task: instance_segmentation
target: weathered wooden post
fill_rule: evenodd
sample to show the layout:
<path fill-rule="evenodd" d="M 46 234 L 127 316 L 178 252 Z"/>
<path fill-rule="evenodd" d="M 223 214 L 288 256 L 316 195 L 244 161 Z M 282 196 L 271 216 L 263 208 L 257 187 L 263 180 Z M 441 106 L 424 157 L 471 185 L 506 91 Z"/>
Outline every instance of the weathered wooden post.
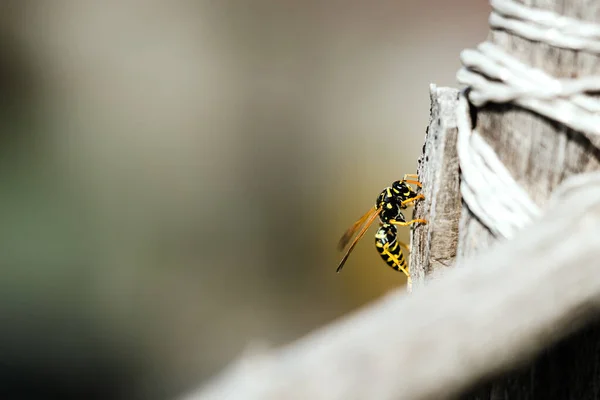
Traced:
<path fill-rule="evenodd" d="M 471 110 L 474 128 L 492 149 L 511 175 L 540 209 L 544 209 L 552 193 L 559 184 L 570 176 L 600 169 L 599 137 L 575 130 L 554 120 L 554 115 L 543 116 L 523 105 L 491 101 Z M 527 366 L 498 378 L 484 387 L 480 387 L 472 397 L 478 399 L 585 399 L 600 398 L 600 326 L 596 325 L 562 342 L 540 356 Z M 426 185 L 424 191 L 431 196 L 427 203 L 416 208 L 416 218 L 426 218 L 429 213 L 434 224 L 430 227 L 417 227 L 413 233 L 413 284 L 422 283 L 427 275 L 433 275 L 443 265 L 451 265 L 437 261 L 440 243 L 433 242 L 436 237 L 442 236 L 441 245 L 446 253 L 457 256 L 459 262 L 484 251 L 502 238 L 495 234 L 463 202 L 458 249 L 450 244 L 455 237 L 455 214 L 449 213 L 449 234 L 435 234 L 441 229 L 437 209 L 442 199 L 451 199 L 450 203 L 445 204 L 446 210 L 452 210 L 456 195 L 454 181 L 447 171 L 456 169 L 450 158 L 433 155 L 433 163 L 424 166 L 422 157 L 419 167 L 420 177 Z M 511 24 L 531 22 L 508 13 L 509 25 L 498 22 L 500 18 L 508 18 L 502 11 L 513 2 L 491 1 L 498 11 L 490 19 L 492 28 L 488 40 L 528 66 L 542 70 L 551 77 L 566 79 L 600 76 L 600 53 L 592 41 L 574 46 L 563 38 L 552 39 L 553 43 L 548 44 L 531 36 L 521 37 Z M 594 22 L 600 21 L 600 3 L 587 0 L 568 0 L 558 1 L 531 0 L 516 2 L 538 10 L 547 10 L 568 17 Z M 457 140 L 453 130 L 456 122 L 452 115 L 431 126 L 423 156 L 428 156 L 430 141 L 441 140 L 437 148 L 445 148 L 447 140 Z M 433 123 L 436 108 L 457 106 L 432 94 Z M 447 137 L 432 137 L 432 126 Z M 585 36 L 584 26 L 573 34 Z M 566 264 L 563 273 L 569 274 L 570 265 Z M 440 194 L 435 191 L 439 190 L 441 180 L 445 180 Z M 589 36 L 600 46 L 599 38 Z M 560 36 L 562 32 L 544 33 Z M 582 48 L 575 51 L 567 47 Z M 437 93 L 445 89 L 435 89 Z"/>
<path fill-rule="evenodd" d="M 599 141 L 595 138 L 570 129 L 559 123 L 517 106 L 487 104 L 477 111 L 477 129 L 517 181 L 542 208 L 552 192 L 564 179 L 575 174 L 600 169 Z M 476 392 L 473 399 L 596 399 L 600 397 L 600 326 L 596 325 L 564 341 L 541 355 L 526 367 L 497 379 Z M 600 75 L 600 58 L 598 53 L 570 50 L 524 39 L 510 32 L 491 29 L 489 40 L 528 65 L 542 70 L 556 78 L 570 78 Z M 600 2 L 587 0 L 570 0 L 556 1 L 533 0 L 524 2 L 529 6 L 553 11 L 562 15 L 587 21 L 600 22 Z M 460 252 L 460 257 L 467 257 L 483 250 L 494 240 L 487 229 L 465 208 L 463 212 Z M 564 273 L 568 275 L 570 266 L 566 264 Z"/>

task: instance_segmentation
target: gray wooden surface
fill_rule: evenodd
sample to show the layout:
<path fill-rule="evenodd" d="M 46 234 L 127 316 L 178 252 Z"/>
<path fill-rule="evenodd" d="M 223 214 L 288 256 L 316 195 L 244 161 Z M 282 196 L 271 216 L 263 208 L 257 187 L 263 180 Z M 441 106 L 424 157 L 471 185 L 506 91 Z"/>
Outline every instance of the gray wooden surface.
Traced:
<path fill-rule="evenodd" d="M 518 233 L 513 240 L 498 244 L 492 249 L 445 273 L 443 279 L 433 281 L 411 294 L 399 291 L 290 345 L 249 355 L 200 390 L 187 396 L 187 400 L 239 399 L 258 400 L 283 399 L 342 400 L 443 399 L 456 397 L 477 382 L 523 364 L 552 344 L 598 317 L 600 313 L 600 249 L 597 239 L 600 235 L 600 175 L 574 177 L 555 193 L 557 199 L 542 220 Z M 557 386 L 569 372 L 557 366 Z M 560 213 L 568 205 L 571 213 Z M 593 386 L 593 380 L 586 380 L 589 387 Z M 562 398 L 592 398 L 571 396 Z M 531 398 L 515 396 L 510 399 Z"/>
<path fill-rule="evenodd" d="M 509 105 L 487 105 L 477 112 L 477 129 L 490 145 L 518 183 L 522 185 L 538 205 L 543 206 L 554 188 L 565 178 L 582 172 L 600 169 L 600 152 L 589 139 L 578 133 L 567 129 L 563 126 L 529 111 Z M 593 55 L 555 48 L 539 43 L 531 42 L 503 31 L 493 30 L 489 36 L 490 41 L 496 44 L 514 56 L 533 67 L 539 68 L 556 77 L 569 77 L 595 75 L 600 74 L 600 59 Z M 600 21 L 600 2 L 589 0 L 517 0 L 517 2 L 589 21 Z M 479 252 L 494 242 L 488 230 L 472 217 L 463 221 L 459 256 L 468 256 Z"/>
<path fill-rule="evenodd" d="M 456 148 L 457 130 L 455 111 L 458 99 L 458 90 L 451 88 L 440 88 L 431 84 L 430 89 L 431 107 L 430 120 L 425 139 L 422 154 L 418 161 L 417 173 L 423 186 L 420 192 L 425 195 L 425 199 L 416 203 L 414 210 L 414 218 L 427 219 L 429 224 L 415 226 L 411 235 L 411 251 L 409 265 L 413 289 L 422 286 L 426 278 L 433 278 L 454 264 L 458 239 L 458 226 L 461 210 L 461 204 L 459 186 L 459 168 Z"/>
<path fill-rule="evenodd" d="M 583 172 L 598 170 L 600 166 L 600 152 L 593 142 L 600 143 L 597 139 L 590 140 L 581 134 L 531 112 L 508 105 L 487 105 L 477 112 L 477 129 L 491 146 L 516 180 L 525 188 L 536 203 L 544 208 L 553 190 L 566 178 Z M 519 371 L 498 379 L 479 390 L 473 399 L 589 399 L 600 398 L 600 329 L 591 329 L 583 336 L 576 336 Z M 574 77 L 600 74 L 600 65 L 598 56 L 560 49 L 522 39 L 503 31 L 491 31 L 489 39 L 519 59 L 556 77 Z M 467 258 L 485 251 L 496 242 L 488 230 L 465 208 L 461 220 L 458 259 Z M 518 2 L 588 21 L 600 21 L 600 2 L 588 0 L 527 0 Z M 563 275 L 569 275 L 574 263 L 566 260 Z M 515 282 L 519 282 L 522 272 L 514 275 Z M 560 212 L 570 212 L 570 207 Z M 580 349 L 587 349 L 584 355 Z M 568 239 L 564 236 L 556 240 Z"/>

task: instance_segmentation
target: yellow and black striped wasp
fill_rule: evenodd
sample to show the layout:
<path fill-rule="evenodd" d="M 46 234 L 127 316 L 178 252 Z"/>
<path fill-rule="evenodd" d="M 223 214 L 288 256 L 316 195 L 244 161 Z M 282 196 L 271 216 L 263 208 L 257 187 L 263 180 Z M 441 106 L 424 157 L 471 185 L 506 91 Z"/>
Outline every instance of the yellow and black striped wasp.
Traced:
<path fill-rule="evenodd" d="M 367 212 L 350 227 L 341 238 L 338 245 L 338 249 L 342 252 L 357 231 L 358 233 L 348 248 L 337 268 L 337 272 L 340 272 L 352 251 L 374 221 L 379 215 L 380 221 L 380 226 L 375 236 L 375 244 L 377 250 L 386 264 L 395 270 L 404 272 L 409 279 L 408 267 L 400 246 L 409 247 L 397 239 L 397 226 L 407 226 L 417 223 L 428 223 L 423 219 L 415 219 L 406 221 L 402 211 L 417 200 L 424 199 L 423 195 L 416 192 L 409 184 L 412 184 L 420 188 L 421 184 L 415 174 L 406 174 L 402 180 L 396 181 L 389 187 L 387 187 L 379 194 L 374 207 Z"/>

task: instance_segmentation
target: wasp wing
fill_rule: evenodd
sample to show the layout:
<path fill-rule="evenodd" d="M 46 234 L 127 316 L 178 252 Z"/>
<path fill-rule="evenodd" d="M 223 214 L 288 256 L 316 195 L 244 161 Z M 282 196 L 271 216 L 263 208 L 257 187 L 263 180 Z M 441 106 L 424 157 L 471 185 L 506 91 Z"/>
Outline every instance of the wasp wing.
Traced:
<path fill-rule="evenodd" d="M 344 255 L 338 266 L 336 272 L 340 272 L 348 258 L 350 254 L 356 245 L 365 234 L 372 223 L 373 223 L 380 213 L 382 209 L 381 207 L 371 210 L 358 220 L 345 234 L 340 241 L 340 244 L 342 244 L 342 240 L 344 240 L 350 231 L 349 237 L 352 237 L 353 229 L 356 230 L 355 226 L 361 226 L 360 222 L 364 222 L 364 224 L 359 232 L 352 242 L 350 246 Z M 345 247 L 345 243 L 342 248 Z"/>
<path fill-rule="evenodd" d="M 346 247 L 354 235 L 361 227 L 373 214 L 377 212 L 377 209 L 374 207 L 366 212 L 363 216 L 358 219 L 344 234 L 340 239 L 338 243 L 338 250 L 343 251 Z"/>

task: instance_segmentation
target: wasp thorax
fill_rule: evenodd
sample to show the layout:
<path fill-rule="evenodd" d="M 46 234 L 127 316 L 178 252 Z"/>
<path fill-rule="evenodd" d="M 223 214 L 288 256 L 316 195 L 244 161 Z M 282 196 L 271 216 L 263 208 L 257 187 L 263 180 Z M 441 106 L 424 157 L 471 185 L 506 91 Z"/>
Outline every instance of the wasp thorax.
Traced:
<path fill-rule="evenodd" d="M 376 206 L 377 208 L 381 208 L 380 218 L 383 223 L 387 223 L 391 220 L 396 220 L 401 212 L 401 205 L 399 201 L 399 197 L 395 195 L 391 187 L 386 187 L 380 194 L 377 199 Z"/>
<path fill-rule="evenodd" d="M 382 207 L 384 210 L 386 204 L 397 201 L 396 200 L 396 196 L 395 196 L 391 187 L 386 187 L 379 195 L 376 201 L 376 206 L 377 208 Z"/>

